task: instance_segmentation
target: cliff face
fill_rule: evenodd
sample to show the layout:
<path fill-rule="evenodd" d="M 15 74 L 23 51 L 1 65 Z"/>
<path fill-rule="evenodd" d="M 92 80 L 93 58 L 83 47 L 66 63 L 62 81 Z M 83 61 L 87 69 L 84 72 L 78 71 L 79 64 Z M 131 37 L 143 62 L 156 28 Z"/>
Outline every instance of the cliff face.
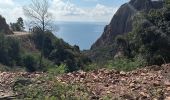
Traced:
<path fill-rule="evenodd" d="M 129 32 L 132 31 L 132 20 L 134 15 L 138 12 L 142 11 L 147 12 L 151 9 L 158 9 L 163 7 L 163 2 L 161 1 L 142 0 L 131 0 L 131 1 L 121 6 L 113 17 L 109 25 L 106 26 L 102 35 L 96 42 L 92 45 L 91 50 L 96 50 L 96 49 L 101 47 L 106 46 L 113 44 L 114 37 L 119 34 L 124 34 Z"/>
<path fill-rule="evenodd" d="M 0 32 L 1 32 L 5 34 L 13 34 L 13 33 L 9 28 L 8 24 L 6 22 L 5 18 L 3 18 L 0 14 Z"/>

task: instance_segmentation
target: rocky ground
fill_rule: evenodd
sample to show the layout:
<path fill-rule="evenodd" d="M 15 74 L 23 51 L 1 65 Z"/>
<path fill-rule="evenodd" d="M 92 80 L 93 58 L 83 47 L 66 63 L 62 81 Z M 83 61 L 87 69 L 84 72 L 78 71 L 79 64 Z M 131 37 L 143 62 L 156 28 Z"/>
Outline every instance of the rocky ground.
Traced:
<path fill-rule="evenodd" d="M 170 64 L 165 64 L 167 65 L 157 66 L 152 66 L 140 69 L 134 70 L 136 71 L 127 72 L 111 70 L 103 69 L 98 70 L 89 72 L 85 72 L 81 71 L 71 73 L 63 74 L 65 75 L 56 76 L 56 80 L 57 80 L 62 83 L 67 84 L 80 84 L 84 86 L 90 91 L 91 95 L 90 99 L 94 100 L 98 100 L 102 98 L 100 97 L 106 96 L 110 96 L 111 100 L 117 99 L 120 100 L 170 100 Z M 0 72 L 0 98 L 11 98 L 11 99 L 16 96 L 15 95 L 12 90 L 13 90 L 11 86 L 13 85 L 17 77 L 21 76 L 25 78 L 28 78 L 33 79 L 45 75 L 45 73 L 32 73 L 18 72 L 14 73 L 8 72 Z"/>

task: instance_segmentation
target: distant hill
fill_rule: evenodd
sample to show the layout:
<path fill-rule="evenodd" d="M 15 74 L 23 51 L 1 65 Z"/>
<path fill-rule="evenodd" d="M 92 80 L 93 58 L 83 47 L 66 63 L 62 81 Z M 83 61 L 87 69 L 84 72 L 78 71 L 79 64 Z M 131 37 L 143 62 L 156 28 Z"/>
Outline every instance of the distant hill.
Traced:
<path fill-rule="evenodd" d="M 8 24 L 6 22 L 5 18 L 3 18 L 0 14 L 0 32 L 7 34 L 13 34 L 13 33 L 10 29 Z"/>

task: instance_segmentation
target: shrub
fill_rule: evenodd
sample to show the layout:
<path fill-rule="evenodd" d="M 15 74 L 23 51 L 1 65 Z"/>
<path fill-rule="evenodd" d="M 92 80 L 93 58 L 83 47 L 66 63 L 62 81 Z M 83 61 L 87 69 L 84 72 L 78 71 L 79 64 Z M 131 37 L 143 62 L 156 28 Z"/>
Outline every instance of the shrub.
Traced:
<path fill-rule="evenodd" d="M 16 99 L 29 100 L 88 100 L 89 95 L 89 91 L 88 93 L 87 89 L 80 85 L 71 85 L 63 83 L 58 82 L 54 76 L 49 76 L 49 75 L 45 77 L 43 77 L 43 76 L 33 81 L 29 79 L 18 78 L 16 81 L 14 87 L 13 85 L 13 90 L 18 94 L 19 94 Z M 41 82 L 43 83 L 37 83 L 37 81 Z"/>
<path fill-rule="evenodd" d="M 89 64 L 84 67 L 83 68 L 84 71 L 90 71 L 95 70 L 100 68 L 99 65 L 95 64 L 97 63 L 92 63 L 90 64 Z"/>
<path fill-rule="evenodd" d="M 26 66 L 26 70 L 29 72 L 33 72 L 37 70 L 37 66 L 38 66 L 36 57 L 30 54 L 28 54 L 24 56 L 23 59 L 23 64 L 25 68 Z"/>
<path fill-rule="evenodd" d="M 130 71 L 141 67 L 146 65 L 146 61 L 143 59 L 139 57 L 137 57 L 133 59 L 128 59 L 124 58 L 120 59 L 116 59 L 113 61 L 109 61 L 108 64 L 107 68 L 112 69 L 120 70 L 125 71 Z"/>
<path fill-rule="evenodd" d="M 1 32 L 0 35 L 0 63 L 1 63 L 8 66 L 12 66 L 17 65 L 20 61 L 20 60 L 21 54 L 20 56 L 21 50 L 20 45 L 18 40 L 14 39 L 15 38 L 5 37 Z"/>
<path fill-rule="evenodd" d="M 68 70 L 66 65 L 65 64 L 61 64 L 60 66 L 55 65 L 47 69 L 49 70 L 47 72 L 54 75 L 63 74 L 67 72 L 67 70 Z"/>

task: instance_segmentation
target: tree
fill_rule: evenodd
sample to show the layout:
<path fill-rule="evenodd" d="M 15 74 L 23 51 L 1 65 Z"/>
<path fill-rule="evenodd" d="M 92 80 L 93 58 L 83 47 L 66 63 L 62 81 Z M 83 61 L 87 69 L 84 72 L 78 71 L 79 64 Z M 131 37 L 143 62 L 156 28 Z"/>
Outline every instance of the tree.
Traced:
<path fill-rule="evenodd" d="M 170 0 L 165 0 L 165 7 L 169 9 L 170 9 Z"/>
<path fill-rule="evenodd" d="M 16 23 L 10 23 L 10 25 L 13 31 L 24 31 L 25 27 L 24 26 L 23 18 L 20 17 L 18 18 Z"/>
<path fill-rule="evenodd" d="M 27 16 L 29 19 L 30 17 L 31 23 L 33 26 L 34 27 L 36 27 L 40 29 L 42 34 L 45 34 L 45 30 L 46 32 L 49 28 L 49 24 L 51 20 L 52 16 L 51 18 L 51 15 L 48 10 L 49 10 L 49 4 L 48 0 L 32 0 L 31 4 L 30 5 L 23 8 L 25 16 Z M 40 58 L 39 67 L 42 67 L 42 61 L 44 49 L 44 43 L 45 37 L 42 37 L 41 49 L 41 53 Z"/>
<path fill-rule="evenodd" d="M 17 25 L 19 26 L 20 30 L 20 31 L 24 31 L 25 27 L 24 26 L 23 18 L 19 17 L 17 20 Z"/>

